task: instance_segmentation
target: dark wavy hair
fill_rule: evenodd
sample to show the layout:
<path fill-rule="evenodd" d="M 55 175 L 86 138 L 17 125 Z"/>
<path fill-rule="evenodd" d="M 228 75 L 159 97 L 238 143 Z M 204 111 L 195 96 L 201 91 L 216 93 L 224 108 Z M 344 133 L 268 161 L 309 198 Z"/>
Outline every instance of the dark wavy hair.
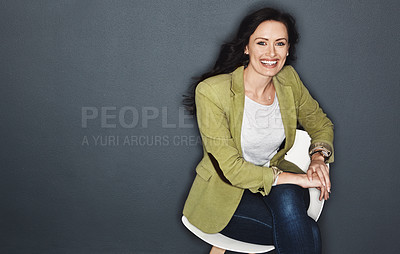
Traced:
<path fill-rule="evenodd" d="M 195 81 L 190 87 L 187 95 L 183 95 L 183 104 L 190 113 L 194 115 L 196 114 L 195 100 L 195 90 L 198 83 L 208 78 L 216 75 L 230 73 L 234 71 L 237 67 L 248 64 L 249 60 L 249 56 L 244 53 L 245 48 L 249 41 L 250 37 L 261 23 L 265 21 L 272 20 L 283 23 L 287 28 L 289 43 L 289 55 L 284 65 L 292 63 L 296 58 L 295 51 L 299 36 L 296 27 L 295 19 L 291 15 L 272 8 L 264 8 L 247 15 L 242 21 L 236 35 L 231 41 L 223 44 L 216 62 L 213 68 L 199 77 L 194 79 Z"/>

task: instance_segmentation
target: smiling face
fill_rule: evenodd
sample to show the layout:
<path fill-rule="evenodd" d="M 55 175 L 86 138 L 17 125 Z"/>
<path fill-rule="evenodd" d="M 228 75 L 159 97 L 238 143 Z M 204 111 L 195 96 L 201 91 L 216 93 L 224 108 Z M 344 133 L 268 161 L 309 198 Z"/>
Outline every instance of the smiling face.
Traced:
<path fill-rule="evenodd" d="M 268 20 L 261 23 L 250 37 L 249 42 L 245 49 L 245 54 L 248 54 L 250 60 L 247 68 L 249 73 L 253 73 L 257 75 L 261 75 L 271 79 L 275 75 L 283 68 L 287 55 L 289 51 L 288 34 L 286 26 L 280 22 L 272 20 Z"/>

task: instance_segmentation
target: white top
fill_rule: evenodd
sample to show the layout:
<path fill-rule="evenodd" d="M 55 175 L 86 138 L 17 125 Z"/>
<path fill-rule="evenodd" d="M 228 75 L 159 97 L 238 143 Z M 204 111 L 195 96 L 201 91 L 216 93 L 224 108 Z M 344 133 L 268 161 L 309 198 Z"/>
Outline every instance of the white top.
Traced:
<path fill-rule="evenodd" d="M 274 103 L 270 105 L 264 105 L 254 101 L 245 96 L 245 101 L 241 134 L 241 143 L 243 158 L 247 161 L 256 165 L 269 167 L 270 160 L 277 152 L 281 144 L 285 138 L 284 128 L 280 111 L 278 100 L 275 93 Z"/>

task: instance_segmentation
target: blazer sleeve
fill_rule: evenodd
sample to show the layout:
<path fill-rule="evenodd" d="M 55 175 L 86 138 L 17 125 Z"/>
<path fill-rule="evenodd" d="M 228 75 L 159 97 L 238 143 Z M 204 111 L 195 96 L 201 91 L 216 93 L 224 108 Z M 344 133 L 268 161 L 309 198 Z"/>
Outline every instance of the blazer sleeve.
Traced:
<path fill-rule="evenodd" d="M 311 138 L 310 152 L 314 147 L 321 147 L 325 149 L 329 152 L 330 156 L 327 161 L 327 163 L 332 163 L 334 160 L 333 139 L 334 135 L 333 130 L 333 124 L 320 107 L 318 102 L 311 96 L 309 92 L 300 79 L 296 71 L 292 68 L 295 78 L 297 86 L 297 91 L 299 95 L 297 103 L 298 119 L 299 122 L 308 133 Z"/>
<path fill-rule="evenodd" d="M 198 84 L 195 93 L 195 98 L 197 119 L 200 133 L 205 150 L 215 158 L 221 171 L 230 184 L 239 188 L 248 189 L 253 192 L 259 192 L 263 195 L 268 195 L 276 176 L 280 170 L 275 167 L 268 167 L 258 166 L 246 161 L 240 154 L 231 134 L 229 123 L 218 96 L 212 86 L 203 81 Z"/>

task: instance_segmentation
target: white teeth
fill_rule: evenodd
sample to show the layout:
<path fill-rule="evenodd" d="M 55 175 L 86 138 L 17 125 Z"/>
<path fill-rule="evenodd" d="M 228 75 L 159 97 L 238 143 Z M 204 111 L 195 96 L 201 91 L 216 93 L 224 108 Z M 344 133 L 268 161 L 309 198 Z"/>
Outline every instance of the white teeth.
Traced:
<path fill-rule="evenodd" d="M 263 60 L 260 62 L 264 63 L 262 64 L 273 65 L 277 63 L 277 61 L 267 61 Z"/>

